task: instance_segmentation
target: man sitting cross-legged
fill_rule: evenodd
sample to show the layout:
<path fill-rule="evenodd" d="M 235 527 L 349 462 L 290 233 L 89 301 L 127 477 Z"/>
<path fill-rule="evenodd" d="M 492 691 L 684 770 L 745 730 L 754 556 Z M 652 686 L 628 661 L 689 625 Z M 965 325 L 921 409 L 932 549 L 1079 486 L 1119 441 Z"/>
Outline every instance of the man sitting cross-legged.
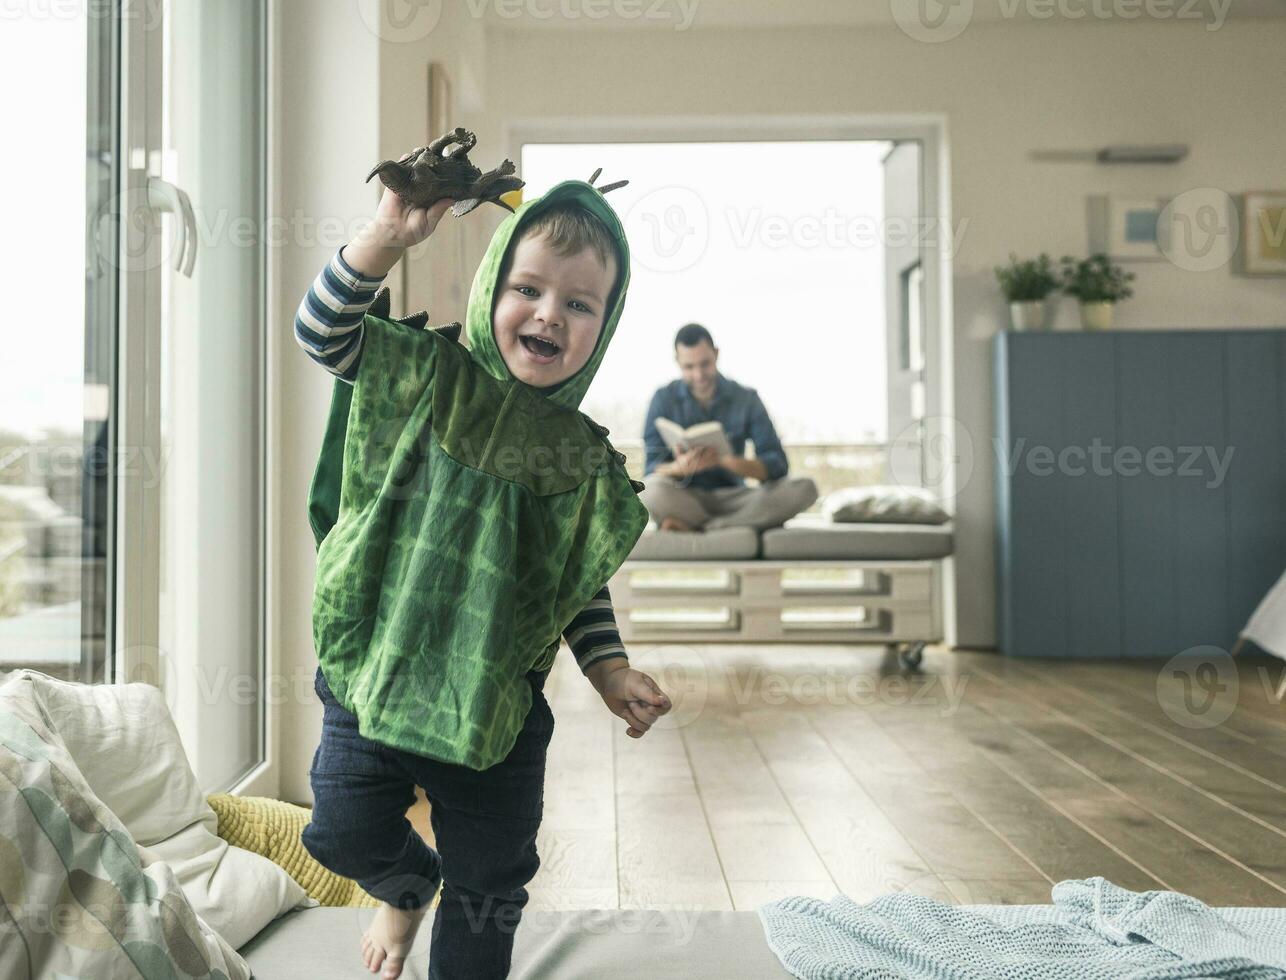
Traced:
<path fill-rule="evenodd" d="M 724 527 L 747 526 L 760 530 L 776 527 L 810 506 L 817 498 L 817 488 L 811 478 L 786 478 L 788 462 L 776 432 L 758 393 L 722 376 L 717 369 L 718 351 L 708 330 L 697 323 L 682 327 L 675 337 L 675 358 L 682 377 L 656 390 L 646 418 L 644 436 L 646 451 L 644 480 L 646 487 L 639 495 L 661 530 L 686 531 L 711 530 Z M 713 419 L 721 422 L 734 453 L 721 456 L 709 447 L 693 448 L 674 456 L 655 426 L 659 416 L 685 427 Z M 742 455 L 747 439 L 754 444 L 756 457 L 752 459 Z M 760 481 L 759 487 L 746 486 L 746 476 Z"/>

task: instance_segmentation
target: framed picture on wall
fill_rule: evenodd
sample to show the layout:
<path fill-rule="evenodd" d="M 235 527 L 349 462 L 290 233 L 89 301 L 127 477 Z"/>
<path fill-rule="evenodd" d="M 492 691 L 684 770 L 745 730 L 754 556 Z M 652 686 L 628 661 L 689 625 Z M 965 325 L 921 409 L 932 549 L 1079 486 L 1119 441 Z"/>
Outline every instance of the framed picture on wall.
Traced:
<path fill-rule="evenodd" d="M 407 307 L 407 261 L 400 261 L 393 268 L 384 280 L 383 287 L 389 290 L 390 316 L 395 317 L 405 316 L 409 311 Z M 375 194 L 375 200 L 372 210 L 373 214 L 386 189 L 382 182 L 378 179 L 373 179 L 371 183 Z"/>
<path fill-rule="evenodd" d="M 1262 276 L 1286 276 L 1286 191 L 1261 191 L 1242 194 L 1240 219 L 1241 237 L 1242 272 L 1247 275 Z"/>
<path fill-rule="evenodd" d="M 427 135 L 426 142 L 430 142 L 449 131 L 452 127 L 451 84 L 445 68 L 437 62 L 428 64 Z"/>
<path fill-rule="evenodd" d="M 408 295 L 414 294 L 408 301 L 417 309 L 428 309 L 433 324 L 463 317 L 451 313 L 453 289 L 460 277 L 460 267 L 454 260 L 459 246 L 457 241 L 463 230 L 457 222 L 448 218 L 440 222 L 430 245 L 416 251 L 426 257 L 430 251 L 436 259 L 417 261 L 410 275 L 415 277 L 413 282 L 408 282 Z M 429 62 L 427 67 L 426 116 L 426 145 L 454 129 L 454 110 L 451 80 L 444 65 L 439 62 Z"/>
<path fill-rule="evenodd" d="M 1132 261 L 1160 260 L 1164 258 L 1158 239 L 1158 220 L 1167 201 L 1163 198 L 1123 198 L 1107 195 L 1093 195 L 1089 202 L 1090 233 L 1089 240 L 1091 253 L 1104 253 L 1118 261 Z"/>

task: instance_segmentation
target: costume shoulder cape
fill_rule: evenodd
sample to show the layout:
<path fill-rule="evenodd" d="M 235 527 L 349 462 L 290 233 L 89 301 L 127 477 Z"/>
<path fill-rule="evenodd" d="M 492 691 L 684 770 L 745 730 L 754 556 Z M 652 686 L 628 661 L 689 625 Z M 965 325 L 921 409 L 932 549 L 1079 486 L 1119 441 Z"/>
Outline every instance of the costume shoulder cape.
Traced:
<path fill-rule="evenodd" d="M 563 631 L 623 563 L 648 522 L 647 512 L 604 430 L 577 409 L 616 328 L 629 279 L 628 249 L 616 214 L 589 184 L 572 180 L 521 206 L 497 231 L 473 282 L 466 325 L 469 349 L 442 333 L 367 313 L 359 370 L 354 385 L 338 380 L 309 499 L 309 513 L 318 547 L 313 609 L 314 641 L 321 668 L 338 701 L 357 716 L 362 735 L 386 745 L 479 770 L 495 765 L 510 752 L 532 703 L 526 674 L 551 667 Z M 621 272 L 595 349 L 585 367 L 553 390 L 532 387 L 510 375 L 492 336 L 491 304 L 504 253 L 523 223 L 544 205 L 571 198 L 603 219 L 616 239 Z"/>

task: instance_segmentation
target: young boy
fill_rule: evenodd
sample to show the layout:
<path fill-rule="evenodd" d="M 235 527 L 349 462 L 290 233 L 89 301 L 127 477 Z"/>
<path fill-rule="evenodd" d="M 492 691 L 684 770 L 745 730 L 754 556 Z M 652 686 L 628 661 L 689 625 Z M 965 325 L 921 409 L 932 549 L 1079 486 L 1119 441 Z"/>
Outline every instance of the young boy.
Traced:
<path fill-rule="evenodd" d="M 432 931 L 430 978 L 477 980 L 508 975 L 515 932 L 539 861 L 534 844 L 542 813 L 545 754 L 555 723 L 542 689 L 562 634 L 605 704 L 640 738 L 671 704 L 650 677 L 628 666 L 604 583 L 625 559 L 647 522 L 647 513 L 604 431 L 577 410 L 619 321 L 629 278 L 628 247 L 618 217 L 589 183 L 570 180 L 522 206 L 498 228 L 472 284 L 465 327 L 468 349 L 438 331 L 417 329 L 367 313 L 381 281 L 406 249 L 429 236 L 453 200 L 417 209 L 386 189 L 372 224 L 333 257 L 300 306 L 295 328 L 300 345 L 339 378 L 309 506 L 319 544 L 313 616 L 324 730 L 310 771 L 315 805 L 303 846 L 326 867 L 354 880 L 383 903 L 361 942 L 368 970 L 398 977 L 423 914 L 443 885 Z M 437 849 L 428 847 L 405 818 L 417 784 L 427 793 Z"/>

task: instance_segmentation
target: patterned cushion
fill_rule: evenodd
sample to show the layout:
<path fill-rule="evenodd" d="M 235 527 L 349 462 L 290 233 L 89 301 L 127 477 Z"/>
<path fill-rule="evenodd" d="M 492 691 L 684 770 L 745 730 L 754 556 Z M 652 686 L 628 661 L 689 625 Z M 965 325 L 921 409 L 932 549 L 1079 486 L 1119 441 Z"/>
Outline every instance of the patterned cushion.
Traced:
<path fill-rule="evenodd" d="M 228 845 L 216 835 L 217 820 L 191 768 L 163 693 L 150 684 L 84 684 L 60 680 L 36 671 L 14 671 L 12 679 L 25 678 L 38 698 L 48 727 L 55 732 L 94 795 L 119 820 L 138 848 L 144 864 L 167 863 L 196 914 L 236 950 L 280 914 L 310 901 L 296 882 L 273 862 L 257 854 Z"/>
<path fill-rule="evenodd" d="M 143 856 L 121 821 L 94 795 L 61 739 L 48 723 L 49 714 L 31 677 L 18 675 L 0 687 L 0 977 L 171 978 L 175 980 L 250 980 L 250 969 L 232 947 L 194 912 L 168 864 L 159 861 L 144 867 Z"/>
<path fill-rule="evenodd" d="M 310 820 L 310 812 L 302 807 L 269 798 L 255 797 L 238 797 L 225 794 L 209 796 L 208 802 L 218 816 L 218 835 L 230 844 L 262 855 L 284 869 L 311 897 L 325 906 L 377 907 L 380 903 L 353 882 L 326 869 L 305 850 L 301 842 L 301 832 Z"/>

